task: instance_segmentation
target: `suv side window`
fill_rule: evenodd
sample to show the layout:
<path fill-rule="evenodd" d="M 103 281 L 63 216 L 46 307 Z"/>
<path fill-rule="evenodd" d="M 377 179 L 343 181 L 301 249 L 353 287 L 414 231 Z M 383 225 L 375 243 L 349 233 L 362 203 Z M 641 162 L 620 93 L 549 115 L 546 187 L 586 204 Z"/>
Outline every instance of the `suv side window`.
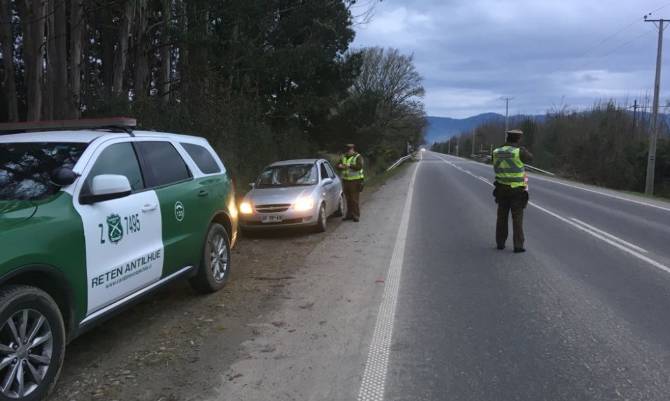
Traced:
<path fill-rule="evenodd" d="M 330 178 L 334 179 L 336 175 L 330 163 L 326 162 L 323 164 L 325 165 L 328 172 L 328 174 L 330 177 Z"/>
<path fill-rule="evenodd" d="M 141 159 L 147 187 L 158 187 L 172 184 L 190 179 L 191 175 L 186 164 L 179 153 L 171 143 L 163 141 L 148 141 L 146 142 L 134 142 L 137 148 Z"/>
<path fill-rule="evenodd" d="M 326 165 L 325 163 L 320 163 L 320 172 L 321 178 L 322 180 L 330 178 L 329 174 L 327 170 Z"/>
<path fill-rule="evenodd" d="M 83 196 L 90 194 L 90 186 L 94 176 L 106 174 L 122 175 L 127 177 L 134 192 L 145 188 L 141 170 L 134 148 L 130 142 L 124 142 L 111 145 L 105 149 L 98 157 L 89 173 L 82 191 Z"/>
<path fill-rule="evenodd" d="M 193 160 L 202 173 L 209 174 L 220 173 L 221 171 L 216 161 L 208 149 L 202 146 L 194 144 L 186 143 L 181 143 L 182 146 Z"/>

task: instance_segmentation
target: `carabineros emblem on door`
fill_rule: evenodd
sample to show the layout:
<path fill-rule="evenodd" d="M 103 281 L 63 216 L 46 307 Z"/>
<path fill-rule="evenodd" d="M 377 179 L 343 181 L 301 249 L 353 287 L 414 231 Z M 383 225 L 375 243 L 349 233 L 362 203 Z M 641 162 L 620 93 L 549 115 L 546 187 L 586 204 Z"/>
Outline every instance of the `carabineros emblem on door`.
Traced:
<path fill-rule="evenodd" d="M 108 235 L 109 241 L 115 244 L 122 240 L 123 236 L 123 230 L 122 221 L 120 216 L 115 214 L 111 214 L 113 215 L 108 216 L 106 220 L 108 229 Z"/>
<path fill-rule="evenodd" d="M 180 200 L 175 203 L 175 217 L 178 222 L 182 222 L 184 218 L 185 214 L 185 209 L 183 204 Z"/>

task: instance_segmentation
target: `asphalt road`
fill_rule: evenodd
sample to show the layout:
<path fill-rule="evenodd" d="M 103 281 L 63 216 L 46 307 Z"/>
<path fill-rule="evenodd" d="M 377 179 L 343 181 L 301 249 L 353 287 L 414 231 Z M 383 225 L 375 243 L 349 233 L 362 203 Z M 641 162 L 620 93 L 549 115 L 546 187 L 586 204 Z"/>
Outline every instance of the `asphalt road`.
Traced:
<path fill-rule="evenodd" d="M 426 151 L 416 175 L 386 379 L 384 400 L 666 400 L 670 398 L 670 221 L 670 208 L 665 204 L 535 176 L 530 177 L 531 204 L 526 211 L 526 254 L 511 253 L 511 235 L 505 252 L 494 249 L 495 207 L 492 196 L 492 167 Z"/>

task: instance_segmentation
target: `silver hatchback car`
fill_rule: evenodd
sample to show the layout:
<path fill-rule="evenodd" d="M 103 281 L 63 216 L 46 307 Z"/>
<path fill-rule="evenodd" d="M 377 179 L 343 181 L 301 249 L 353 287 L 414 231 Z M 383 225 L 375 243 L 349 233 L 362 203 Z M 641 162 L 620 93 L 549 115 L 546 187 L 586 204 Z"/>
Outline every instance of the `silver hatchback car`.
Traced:
<path fill-rule="evenodd" d="M 326 230 L 328 217 L 335 215 L 341 216 L 346 214 L 346 204 L 343 193 L 341 180 L 329 162 L 323 159 L 300 159 L 276 162 L 266 167 L 252 186 L 251 190 L 244 198 L 239 207 L 241 227 L 245 230 L 259 230 L 271 228 L 303 226 L 313 226 L 319 233 Z"/>

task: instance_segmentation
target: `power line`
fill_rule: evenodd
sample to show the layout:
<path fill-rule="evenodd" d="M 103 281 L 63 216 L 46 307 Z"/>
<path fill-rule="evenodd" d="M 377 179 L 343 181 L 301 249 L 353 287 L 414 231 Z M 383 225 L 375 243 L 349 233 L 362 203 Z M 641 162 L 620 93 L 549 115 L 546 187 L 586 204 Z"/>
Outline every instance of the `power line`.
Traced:
<path fill-rule="evenodd" d="M 625 42 L 615 47 L 603 54 L 597 57 L 601 58 L 606 57 L 619 51 L 624 48 L 629 46 L 644 36 L 648 35 L 654 31 L 650 29 L 645 31 Z M 580 70 L 590 64 L 592 60 L 585 60 L 583 63 L 574 68 L 574 70 Z"/>
<path fill-rule="evenodd" d="M 639 22 L 639 18 L 636 18 L 621 28 L 617 30 L 613 33 L 607 36 L 584 52 L 581 56 L 577 57 L 579 59 L 583 58 L 589 55 L 593 51 L 613 38 L 617 36 L 621 33 L 625 31 Z M 670 1 L 654 9 L 645 15 L 650 15 L 654 13 L 670 6 Z"/>

